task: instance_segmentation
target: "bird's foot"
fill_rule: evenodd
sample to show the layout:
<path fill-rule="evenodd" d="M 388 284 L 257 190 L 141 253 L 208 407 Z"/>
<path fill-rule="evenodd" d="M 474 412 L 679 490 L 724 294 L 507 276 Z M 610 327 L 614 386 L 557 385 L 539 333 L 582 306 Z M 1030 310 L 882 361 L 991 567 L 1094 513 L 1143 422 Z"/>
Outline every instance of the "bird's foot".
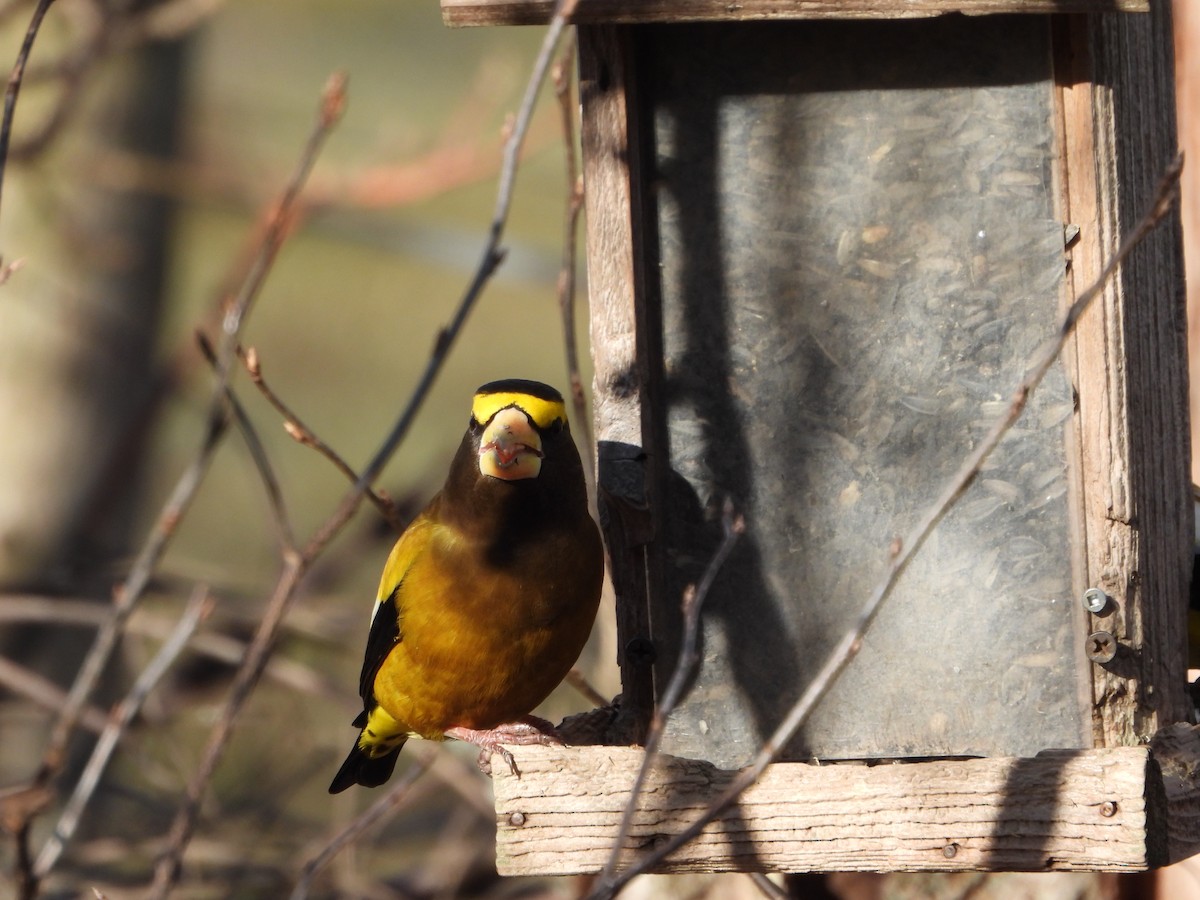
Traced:
<path fill-rule="evenodd" d="M 519 778 L 520 772 L 512 754 L 502 744 L 527 745 L 561 745 L 562 741 L 553 725 L 546 720 L 533 716 L 526 716 L 514 722 L 502 724 L 491 729 L 479 730 L 455 726 L 445 732 L 446 736 L 474 744 L 480 748 L 478 763 L 481 772 L 489 777 L 492 773 L 491 758 L 492 754 L 499 754 L 508 766 L 512 774 Z"/>

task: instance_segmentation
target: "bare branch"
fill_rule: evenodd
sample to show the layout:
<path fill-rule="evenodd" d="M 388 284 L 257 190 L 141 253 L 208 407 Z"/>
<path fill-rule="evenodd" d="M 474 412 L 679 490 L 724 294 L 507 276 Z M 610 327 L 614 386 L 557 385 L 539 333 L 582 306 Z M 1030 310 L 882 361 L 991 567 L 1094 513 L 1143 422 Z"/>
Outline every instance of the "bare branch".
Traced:
<path fill-rule="evenodd" d="M 45 754 L 38 780 L 48 779 L 57 770 L 80 709 L 90 695 L 115 646 L 120 633 L 205 474 L 216 447 L 227 428 L 226 391 L 240 328 L 287 234 L 291 212 L 323 142 L 345 106 L 345 78 L 335 74 L 324 90 L 317 122 L 303 152 L 300 163 L 269 218 L 269 225 L 240 292 L 227 304 L 222 326 L 222 338 L 216 350 L 216 376 L 204 438 L 197 456 L 180 479 L 122 587 L 117 591 L 112 620 L 98 633 L 69 693 Z"/>
<path fill-rule="evenodd" d="M 33 14 L 16 61 L 6 86 L 4 105 L 3 118 L 0 122 L 0 191 L 2 191 L 5 175 L 16 105 L 26 67 L 33 44 L 46 13 L 55 0 L 39 0 Z"/>
<path fill-rule="evenodd" d="M 169 894 L 179 877 L 183 853 L 192 835 L 203 795 L 232 732 L 234 721 L 260 678 L 281 620 L 300 580 L 307 567 L 302 556 L 295 554 L 285 554 L 284 570 L 270 599 L 262 621 L 235 676 L 228 700 L 209 737 L 200 764 L 189 782 L 185 796 L 167 836 L 167 850 L 156 866 L 150 897 L 161 898 Z"/>
<path fill-rule="evenodd" d="M 29 159 L 41 153 L 61 132 L 79 106 L 88 76 L 104 58 L 148 41 L 177 38 L 214 13 L 223 0 L 166 0 L 149 4 L 112 4 L 101 10 L 98 3 L 77 5 L 67 8 L 83 32 L 58 58 L 21 72 L 14 71 L 16 83 L 10 78 L 6 109 L 14 103 L 21 82 L 56 82 L 59 90 L 54 102 L 37 126 L 18 141 L 9 143 L 11 116 L 5 115 L 8 126 L 0 130 L 0 179 L 6 158 Z M 0 21 L 8 18 L 21 4 L 11 3 L 0 9 Z M 40 18 L 53 0 L 44 0 L 35 11 L 35 22 L 40 23 Z M 28 46 L 22 50 L 23 57 L 28 56 Z M 24 67 L 24 59 L 19 57 L 18 66 Z"/>
<path fill-rule="evenodd" d="M 612 883 L 621 857 L 621 850 L 630 831 L 640 795 L 648 776 L 656 761 L 666 722 L 684 696 L 699 658 L 700 614 L 715 579 L 745 528 L 744 517 L 735 513 L 731 504 L 727 499 L 722 516 L 723 538 L 705 570 L 699 585 L 689 585 L 682 599 L 684 626 L 681 650 L 673 673 L 660 701 L 656 706 L 646 735 L 642 763 L 631 789 L 609 857 L 597 880 L 596 892 L 603 892 L 606 885 Z"/>
<path fill-rule="evenodd" d="M 298 207 L 300 195 L 326 139 L 345 110 L 347 78 L 344 73 L 336 72 L 328 80 L 323 91 L 316 122 L 309 136 L 297 167 L 278 201 L 268 215 L 267 228 L 256 252 L 255 258 L 239 292 L 227 306 L 222 324 L 223 337 L 217 348 L 218 381 L 226 380 L 235 356 L 242 323 L 258 294 L 279 250 L 289 235 L 295 211 Z"/>
<path fill-rule="evenodd" d="M 498 196 L 489 239 L 477 271 L 450 324 L 439 333 L 432 356 L 405 409 L 385 441 L 341 503 L 304 546 L 301 554 L 285 554 L 283 569 L 246 656 L 235 677 L 228 700 L 209 737 L 200 764 L 189 783 L 187 793 L 168 834 L 167 851 L 157 864 L 150 897 L 164 898 L 177 882 L 184 853 L 194 831 L 202 796 L 229 739 L 232 728 L 259 679 L 282 619 L 292 602 L 299 582 L 314 560 L 347 523 L 362 501 L 364 488 L 375 480 L 405 435 L 442 366 L 448 352 L 480 293 L 504 255 L 498 245 L 507 220 L 520 147 L 529 125 L 537 93 L 549 67 L 549 61 L 575 0 L 561 0 L 547 33 L 513 129 L 506 142 Z M 226 336 L 236 333 L 237 303 L 226 317 Z"/>
<path fill-rule="evenodd" d="M 227 382 L 225 388 L 226 401 L 253 460 L 267 494 L 272 520 L 280 543 L 289 550 L 294 551 L 296 547 L 294 534 L 278 480 L 261 441 L 247 413 Z M 205 358 L 215 369 L 217 364 L 216 352 L 205 334 L 200 331 L 196 331 L 197 342 Z"/>
<path fill-rule="evenodd" d="M 32 596 L 0 595 L 0 625 L 11 622 L 39 622 L 65 626 L 101 627 L 109 620 L 112 611 L 94 601 Z M 343 692 L 314 668 L 291 659 L 275 656 L 269 664 L 265 675 L 300 694 L 333 696 Z M 6 668 L 15 665 L 0 657 L 0 683 L 50 709 L 61 708 L 65 693 L 48 682 L 37 688 L 29 678 L 41 679 L 33 673 Z M 247 643 L 231 636 L 209 631 L 194 635 L 189 648 L 194 652 L 235 668 L 245 656 Z M 173 627 L 165 616 L 142 613 L 131 617 L 125 625 L 125 632 L 166 641 Z M 87 706 L 80 720 L 80 725 L 98 734 L 107 724 L 107 715 L 94 706 Z"/>
<path fill-rule="evenodd" d="M 559 60 L 554 65 L 552 75 L 560 112 L 564 144 L 567 193 L 563 240 L 563 255 L 557 282 L 557 292 L 561 315 L 566 367 L 575 425 L 572 430 L 584 459 L 591 463 L 584 468 L 589 498 L 595 504 L 595 482 L 593 438 L 580 371 L 575 318 L 576 284 L 576 252 L 578 225 L 583 206 L 583 188 L 577 161 L 574 123 L 576 106 L 571 88 L 575 45 L 574 39 L 567 41 Z"/>
<path fill-rule="evenodd" d="M 608 705 L 609 701 L 600 694 L 577 667 L 573 667 L 566 676 L 565 681 L 588 701 L 598 708 Z"/>
<path fill-rule="evenodd" d="M 198 770 L 189 783 L 185 799 L 172 825 L 168 838 L 168 852 L 156 867 L 151 895 L 161 897 L 169 893 L 178 877 L 182 856 L 193 830 L 201 799 L 231 733 L 234 720 L 261 677 L 281 621 L 297 586 L 311 559 L 285 547 L 283 570 L 258 629 L 236 674 L 227 703 L 211 734 Z M 261 249 L 240 292 L 227 307 L 222 327 L 223 335 L 217 353 L 217 390 L 222 401 L 237 347 L 241 325 L 288 233 L 288 225 L 305 181 L 327 136 L 344 111 L 346 82 L 344 75 L 336 74 L 328 80 L 323 92 L 317 118 L 297 168 L 271 216 Z"/>
<path fill-rule="evenodd" d="M 34 875 L 30 850 L 30 837 L 32 818 L 48 805 L 53 798 L 49 788 L 34 784 L 6 792 L 0 798 L 0 808 L 3 812 L 3 825 L 14 835 L 15 849 L 15 879 L 20 900 L 34 900 L 38 892 L 39 883 Z"/>
<path fill-rule="evenodd" d="M 291 900 L 303 900 L 308 897 L 314 879 L 339 852 L 396 809 L 406 797 L 410 789 L 432 764 L 434 756 L 438 751 L 433 747 L 419 753 L 404 774 L 390 789 L 386 794 L 353 820 L 341 831 L 314 857 L 306 863 L 291 895 Z"/>
<path fill-rule="evenodd" d="M 747 875 L 762 895 L 770 900 L 787 900 L 790 894 L 770 879 L 766 874 L 759 872 L 752 872 Z"/>
<path fill-rule="evenodd" d="M 24 80 L 30 83 L 53 82 L 57 85 L 57 95 L 48 112 L 43 114 L 38 124 L 12 143 L 8 151 L 10 159 L 29 160 L 42 153 L 60 133 L 78 107 L 83 97 L 86 76 L 111 47 L 112 26 L 120 16 L 104 16 L 95 4 L 71 4 L 60 10 L 78 34 L 72 38 L 71 45 L 57 57 L 38 65 L 31 65 L 25 74 Z"/>
<path fill-rule="evenodd" d="M 0 657 L 0 685 L 14 694 L 23 697 L 48 710 L 56 710 L 61 708 L 67 694 L 56 683 L 21 665 L 5 657 Z M 92 705 L 87 705 L 81 710 L 80 723 L 87 730 L 97 733 L 102 731 L 108 719 L 102 710 Z"/>
<path fill-rule="evenodd" d="M 433 352 L 410 398 L 409 403 L 374 457 L 360 475 L 353 489 L 327 524 L 332 528 L 340 528 L 340 520 L 351 516 L 360 502 L 363 489 L 374 481 L 407 433 L 442 367 L 449 351 L 481 293 L 504 257 L 500 245 L 512 200 L 519 154 L 529 127 L 538 94 L 548 72 L 553 52 L 578 0 L 558 0 L 512 128 L 505 143 L 496 204 L 489 230 L 489 237 L 476 271 L 451 321 L 437 336 Z M 323 544 L 327 539 L 323 530 L 314 537 L 314 542 Z"/>
<path fill-rule="evenodd" d="M 24 267 L 25 263 L 25 258 L 17 258 L 11 262 L 0 266 L 0 286 L 6 284 L 17 271 Z"/>
<path fill-rule="evenodd" d="M 207 587 L 199 585 L 193 592 L 175 629 L 137 679 L 127 695 L 114 709 L 51 836 L 43 847 L 33 868 L 36 878 L 44 878 L 54 866 L 72 836 L 95 790 L 125 731 L 140 711 L 147 697 L 186 646 L 194 631 L 212 609 Z"/>
<path fill-rule="evenodd" d="M 177 482 L 124 582 L 114 593 L 114 602 L 109 618 L 99 630 L 78 672 L 60 712 L 43 757 L 36 781 L 44 784 L 59 770 L 69 740 L 83 706 L 91 695 L 116 646 L 118 639 L 185 513 L 203 480 L 216 449 L 228 426 L 228 419 L 218 407 L 210 416 L 198 452 Z"/>
<path fill-rule="evenodd" d="M 252 381 L 266 399 L 283 417 L 285 430 L 296 441 L 315 450 L 327 459 L 353 484 L 358 481 L 358 476 L 342 457 L 315 434 L 282 400 L 266 382 L 262 372 L 260 360 L 254 347 L 250 347 L 240 354 L 244 365 Z M 367 497 L 398 534 L 404 527 L 394 503 L 383 492 L 366 488 Z"/>

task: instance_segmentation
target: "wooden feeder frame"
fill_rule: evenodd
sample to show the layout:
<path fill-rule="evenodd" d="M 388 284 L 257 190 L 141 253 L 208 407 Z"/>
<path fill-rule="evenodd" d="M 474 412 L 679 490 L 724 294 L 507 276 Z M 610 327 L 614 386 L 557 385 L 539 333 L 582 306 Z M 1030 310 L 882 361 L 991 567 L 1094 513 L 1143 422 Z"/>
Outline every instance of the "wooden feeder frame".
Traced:
<path fill-rule="evenodd" d="M 1181 251 L 1177 220 L 1165 224 L 1127 260 L 1094 309 L 1080 321 L 1064 357 L 1078 394 L 1078 453 L 1071 463 L 1083 498 L 1082 551 L 1087 581 L 1119 600 L 1119 612 L 1091 624 L 1116 635 L 1123 650 L 1111 664 L 1093 666 L 1093 749 L 1043 752 L 1032 758 L 946 759 L 871 765 L 775 763 L 736 804 L 657 871 L 1137 871 L 1172 863 L 1200 852 L 1200 734 L 1192 725 L 1186 678 L 1186 600 L 1192 538 Z M 646 632 L 647 563 L 655 536 L 654 490 L 643 461 L 654 452 L 654 376 L 645 361 L 656 345 L 638 299 L 645 276 L 640 217 L 636 71 L 632 68 L 631 31 L 644 23 L 767 19 L 920 17 L 946 14 L 1034 13 L 1051 15 L 1062 219 L 1080 226 L 1066 278 L 1069 298 L 1090 285 L 1142 209 L 1176 146 L 1169 0 L 655 0 L 581 0 L 573 18 L 578 30 L 597 441 L 643 449 L 641 457 L 599 459 L 621 639 Z M 520 748 L 521 779 L 500 767 L 495 776 L 499 870 L 507 875 L 596 872 L 604 865 L 643 754 L 635 747 Z M 683 830 L 733 776 L 705 762 L 663 756 L 643 792 L 625 849 L 634 855 Z M 551 0 L 442 0 L 443 19 L 450 25 L 545 24 L 554 8 Z M 654 703 L 646 658 L 622 648 L 623 717 L 643 725 Z"/>

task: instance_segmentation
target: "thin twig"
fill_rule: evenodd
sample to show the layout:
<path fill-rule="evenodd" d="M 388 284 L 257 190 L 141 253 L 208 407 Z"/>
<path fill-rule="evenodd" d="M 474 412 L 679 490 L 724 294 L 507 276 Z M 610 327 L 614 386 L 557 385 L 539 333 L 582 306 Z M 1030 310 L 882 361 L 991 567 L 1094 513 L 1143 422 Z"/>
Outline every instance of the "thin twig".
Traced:
<path fill-rule="evenodd" d="M 609 881 L 598 885 L 588 900 L 614 897 L 634 876 L 646 872 L 696 836 L 711 822 L 727 810 L 781 752 L 840 674 L 860 650 L 864 636 L 893 587 L 931 532 L 978 475 L 981 467 L 1025 409 L 1028 399 L 1060 354 L 1080 318 L 1132 251 L 1156 228 L 1175 200 L 1183 162 L 1182 153 L 1171 162 L 1157 188 L 1152 204 L 1102 270 L 1096 281 L 1081 293 L 1065 313 L 1055 334 L 1036 355 L 1012 396 L 1008 407 L 950 480 L 940 496 L 890 557 L 888 571 L 863 605 L 856 620 L 831 653 L 827 661 L 760 750 L 750 766 L 740 771 L 725 791 L 708 806 L 695 821 Z"/>
<path fill-rule="evenodd" d="M 451 321 L 437 336 L 433 352 L 413 391 L 407 406 L 373 458 L 361 473 L 353 489 L 327 524 L 331 527 L 340 527 L 339 521 L 353 514 L 361 500 L 362 491 L 376 479 L 407 433 L 440 371 L 448 353 L 476 302 L 504 255 L 500 245 L 511 205 L 520 152 L 531 121 L 537 98 L 550 66 L 553 53 L 568 19 L 579 0 L 557 0 L 554 13 L 546 32 L 512 128 L 505 142 L 496 203 L 489 229 L 489 236 L 474 276 L 469 284 Z M 319 533 L 313 540 L 322 541 L 324 536 Z"/>
<path fill-rule="evenodd" d="M 97 3 L 69 5 L 62 9 L 63 16 L 75 31 L 67 48 L 50 61 L 29 65 L 23 76 L 23 81 L 30 84 L 53 82 L 58 90 L 47 113 L 43 114 L 36 126 L 28 128 L 19 139 L 14 139 L 5 147 L 8 159 L 29 160 L 40 154 L 57 137 L 81 102 L 86 76 L 110 48 L 111 25 L 118 19 L 114 11 L 102 11 Z"/>
<path fill-rule="evenodd" d="M 56 710 L 61 708 L 67 693 L 53 681 L 6 657 L 0 656 L 0 686 L 16 695 L 24 698 L 47 710 Z M 79 724 L 87 730 L 97 733 L 102 731 L 107 721 L 107 717 L 104 711 L 93 705 L 87 705 L 81 712 Z M 92 602 L 91 607 L 98 606 Z"/>
<path fill-rule="evenodd" d="M 596 707 L 603 707 L 608 705 L 609 701 L 591 684 L 587 678 L 577 667 L 573 667 L 568 673 L 564 680 L 569 685 Z"/>
<path fill-rule="evenodd" d="M 0 266 L 0 287 L 8 282 L 14 274 L 22 268 L 26 262 L 24 258 L 17 258 L 10 262 Z"/>
<path fill-rule="evenodd" d="M 552 73 L 556 97 L 558 101 L 563 135 L 567 189 L 567 204 L 565 209 L 562 259 L 556 287 L 561 316 L 566 366 L 574 421 L 573 433 L 585 460 L 594 460 L 592 431 L 580 372 L 578 348 L 576 338 L 576 251 L 578 226 L 583 204 L 583 184 L 578 172 L 574 123 L 576 108 L 572 91 L 572 78 L 575 44 L 574 40 L 568 40 Z M 595 475 L 592 464 L 584 467 L 589 498 L 595 503 Z"/>
<path fill-rule="evenodd" d="M 103 29 L 99 29 L 83 44 L 82 48 L 56 63 L 51 74 L 59 83 L 58 94 L 48 114 L 44 115 L 36 127 L 28 130 L 17 140 L 12 143 L 9 152 L 10 158 L 25 161 L 33 160 L 42 154 L 59 136 L 79 107 L 83 97 L 87 74 L 95 67 L 105 51 L 107 35 Z M 33 82 L 35 73 L 31 70 L 26 77 Z"/>
<path fill-rule="evenodd" d="M 289 550 L 295 550 L 296 542 L 280 486 L 263 444 L 245 410 L 230 385 L 225 383 L 225 395 L 229 408 L 249 451 L 266 491 L 272 519 L 280 543 Z M 202 354 L 215 370 L 217 362 L 216 353 L 210 341 L 202 331 L 196 331 L 196 338 Z"/>
<path fill-rule="evenodd" d="M 255 347 L 250 347 L 240 354 L 244 366 L 252 381 L 263 396 L 283 417 L 285 430 L 296 441 L 315 450 L 327 459 L 353 484 L 358 481 L 358 475 L 341 456 L 316 435 L 274 391 L 267 383 L 262 373 L 261 363 Z M 385 493 L 367 488 L 367 497 L 397 533 L 402 532 L 405 524 L 401 519 L 395 505 Z"/>
<path fill-rule="evenodd" d="M 16 61 L 7 83 L 4 103 L 3 118 L 0 122 L 0 191 L 2 191 L 5 175 L 16 105 L 26 67 L 32 47 L 46 13 L 55 0 L 40 0 L 35 8 Z"/>
<path fill-rule="evenodd" d="M 92 601 L 30 596 L 0 595 L 0 625 L 15 622 L 33 622 L 69 626 L 101 627 L 111 616 L 110 609 Z M 304 695 L 332 696 L 349 695 L 315 669 L 295 660 L 276 656 L 270 661 L 266 674 L 278 683 Z M 16 665 L 0 656 L 0 683 L 50 709 L 61 708 L 66 693 L 47 682 L 44 687 L 34 687 L 40 677 L 19 667 L 8 669 Z M 195 653 L 235 668 L 244 659 L 247 644 L 227 634 L 206 631 L 194 636 L 189 648 Z M 167 639 L 173 627 L 166 616 L 143 614 L 128 619 L 125 628 L 127 633 L 162 640 Z M 80 721 L 81 726 L 98 733 L 106 726 L 107 715 L 94 706 L 86 706 Z"/>
<path fill-rule="evenodd" d="M 479 833 L 481 823 L 467 807 L 457 806 L 451 810 L 421 865 L 411 876 L 414 882 L 429 886 L 430 895 L 441 898 L 464 897 L 477 892 L 470 887 L 465 887 L 467 881 L 474 878 L 475 867 L 469 863 L 479 856 L 481 841 L 472 838 Z M 494 833 L 495 811 L 486 821 L 486 830 Z"/>
<path fill-rule="evenodd" d="M 231 733 L 233 721 L 264 671 L 269 653 L 288 603 L 309 563 L 291 547 L 283 549 L 283 570 L 258 629 L 236 674 L 226 706 L 212 731 L 199 768 L 191 780 L 168 837 L 168 851 L 156 867 L 151 896 L 166 897 L 177 879 L 183 852 L 192 834 L 201 798 Z M 323 91 L 317 118 L 298 165 L 271 217 L 259 255 L 251 267 L 242 289 L 227 308 L 222 325 L 222 339 L 217 352 L 217 386 L 222 402 L 236 351 L 241 325 L 266 276 L 271 264 L 288 233 L 287 223 L 325 139 L 345 109 L 345 76 L 337 73 L 329 79 Z"/>
<path fill-rule="evenodd" d="M 107 607 L 95 600 L 71 599 L 56 595 L 32 595 L 2 593 L 0 597 L 0 625 L 15 623 L 53 624 L 59 626 L 80 626 L 99 627 L 108 619 L 111 613 Z"/>
<path fill-rule="evenodd" d="M 774 882 L 765 874 L 760 872 L 747 873 L 749 878 L 762 895 L 770 900 L 787 900 L 789 893 Z"/>
<path fill-rule="evenodd" d="M 34 873 L 37 878 L 44 878 L 54 866 L 72 836 L 93 794 L 125 731 L 140 711 L 147 697 L 186 646 L 195 630 L 212 608 L 207 586 L 196 586 L 176 627 L 137 679 L 127 695 L 114 709 L 51 836 L 43 846 L 34 866 Z"/>
<path fill-rule="evenodd" d="M 150 898 L 164 898 L 179 879 L 183 855 L 195 829 L 201 799 L 229 739 L 232 728 L 262 672 L 280 624 L 293 599 L 300 580 L 317 556 L 348 522 L 362 502 L 364 488 L 373 483 L 405 435 L 446 359 L 447 353 L 483 289 L 502 258 L 499 243 L 508 217 L 519 154 L 540 86 L 545 79 L 553 50 L 576 0 L 559 0 L 513 127 L 505 143 L 499 188 L 489 239 L 476 272 L 452 320 L 439 334 L 433 353 L 409 401 L 387 438 L 341 503 L 311 537 L 300 554 L 285 554 L 283 569 L 243 663 L 236 674 L 227 702 L 210 734 L 201 762 L 188 785 L 187 792 L 169 831 L 166 851 L 156 867 Z"/>
<path fill-rule="evenodd" d="M 354 819 L 327 844 L 317 855 L 305 863 L 300 876 L 290 896 L 290 900 L 303 900 L 308 897 L 314 879 L 339 852 L 388 815 L 403 801 L 412 787 L 431 765 L 438 750 L 431 748 L 417 755 L 417 759 L 410 764 L 403 777 L 398 780 L 383 797 L 370 806 Z"/>
<path fill-rule="evenodd" d="M 80 713 L 94 689 L 116 646 L 118 639 L 185 513 L 203 480 L 216 449 L 227 428 L 228 417 L 219 412 L 209 418 L 197 453 L 176 484 L 124 582 L 114 593 L 114 602 L 108 619 L 98 631 L 61 709 L 35 780 L 40 783 L 46 783 L 61 767 L 67 745 Z"/>
<path fill-rule="evenodd" d="M 19 900 L 35 900 L 38 892 L 39 883 L 33 873 L 33 862 L 30 850 L 30 834 L 32 819 L 30 815 L 21 821 L 14 833 L 16 848 L 16 859 L 15 868 Z M 32 814 L 40 811 L 41 807 L 31 807 L 22 814 Z M 29 789 L 35 791 L 37 787 Z"/>
<path fill-rule="evenodd" d="M 655 709 L 645 738 L 642 762 L 628 797 L 617 834 L 613 840 L 609 857 L 597 880 L 597 891 L 612 881 L 622 855 L 622 849 L 632 826 L 640 795 L 651 770 L 657 761 L 666 722 L 684 696 L 699 658 L 700 615 L 705 601 L 718 574 L 745 528 L 744 518 L 734 512 L 731 502 L 726 500 L 722 516 L 723 538 L 708 564 L 698 585 L 688 585 L 682 599 L 684 626 L 681 650 L 669 683 Z"/>
<path fill-rule="evenodd" d="M 247 651 L 245 659 L 235 675 L 228 699 L 206 743 L 200 763 L 188 784 L 185 795 L 167 836 L 167 850 L 157 863 L 149 897 L 165 898 L 174 887 L 180 873 L 183 854 L 192 836 L 201 801 L 231 734 L 235 720 L 260 678 L 284 613 L 307 567 L 304 556 L 286 552 L 283 571 L 269 601 L 263 618 Z"/>
<path fill-rule="evenodd" d="M 88 76 L 106 58 L 152 40 L 168 40 L 177 38 L 213 14 L 223 0 L 167 0 L 150 4 L 116 4 L 107 6 L 102 12 L 91 11 L 90 15 L 78 16 L 90 30 L 77 44 L 50 63 L 28 68 L 22 79 L 30 83 L 53 81 L 59 85 L 59 91 L 49 111 L 35 128 L 4 148 L 10 158 L 28 160 L 42 153 L 58 136 L 77 110 L 82 100 Z M 7 10 L 0 10 L 0 19 L 6 18 Z"/>
<path fill-rule="evenodd" d="M 53 732 L 37 779 L 46 780 L 58 769 L 80 708 L 90 695 L 112 653 L 122 629 L 203 478 L 218 443 L 228 424 L 225 392 L 242 325 L 288 232 L 286 223 L 325 138 L 342 113 L 345 102 L 345 77 L 335 74 L 325 86 L 316 125 L 310 135 L 299 164 L 269 218 L 269 224 L 244 283 L 226 307 L 222 323 L 222 336 L 216 351 L 216 373 L 204 438 L 196 458 L 181 478 L 122 587 L 117 591 L 112 620 L 100 630 L 80 669 Z"/>
<path fill-rule="evenodd" d="M 317 119 L 301 154 L 300 161 L 269 217 L 267 230 L 241 289 L 228 307 L 222 323 L 223 339 L 218 347 L 217 360 L 219 378 L 227 378 L 235 357 L 242 323 L 258 294 L 279 250 L 288 236 L 294 210 L 298 208 L 300 196 L 324 143 L 345 111 L 347 78 L 343 72 L 335 72 L 325 84 L 319 105 Z"/>

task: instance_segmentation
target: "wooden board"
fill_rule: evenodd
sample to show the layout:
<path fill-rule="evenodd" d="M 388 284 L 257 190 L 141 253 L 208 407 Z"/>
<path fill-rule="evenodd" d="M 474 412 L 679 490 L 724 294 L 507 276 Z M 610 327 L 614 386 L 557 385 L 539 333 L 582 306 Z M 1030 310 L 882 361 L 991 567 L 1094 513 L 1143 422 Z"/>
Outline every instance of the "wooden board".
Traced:
<path fill-rule="evenodd" d="M 671 858 L 659 871 L 1023 871 L 1076 870 L 1130 872 L 1165 863 L 1167 856 L 1163 822 L 1168 818 L 1162 780 L 1147 746 L 1084 751 L 1052 751 L 1033 758 L 972 759 L 874 765 L 812 765 L 785 762 L 772 766 L 735 806 Z M 513 747 L 523 775 L 519 779 L 496 766 L 497 864 L 502 875 L 594 873 L 604 866 L 642 756 L 640 749 L 611 747 L 555 748 Z M 703 762 L 664 756 L 648 781 L 625 846 L 629 857 L 682 829 L 727 785 L 734 775 Z M 1176 794 L 1194 805 L 1195 730 L 1175 737 L 1189 760 L 1170 767 L 1179 776 Z M 1180 835 L 1175 844 L 1179 853 L 1195 848 L 1194 836 Z M 1193 832 L 1194 820 L 1178 829 Z"/>
<path fill-rule="evenodd" d="M 1186 664 L 1186 605 L 1190 572 L 1193 523 L 1189 473 L 1186 334 L 1179 224 L 1174 214 L 1132 254 L 1108 290 L 1079 322 L 1071 352 L 1076 370 L 1080 530 L 1076 548 L 1085 555 L 1086 585 L 1100 587 L 1117 601 L 1103 616 L 1092 616 L 1090 630 L 1110 631 L 1121 644 L 1116 659 L 1094 669 L 1094 734 L 1097 745 L 1133 744 L 1189 713 L 1184 691 Z M 1060 20 L 1056 65 L 1061 105 L 1063 219 L 1081 229 L 1071 256 L 1072 297 L 1094 281 L 1105 261 L 1144 212 L 1176 147 L 1169 3 L 1157 3 L 1148 17 L 1073 17 Z"/>
<path fill-rule="evenodd" d="M 617 606 L 618 653 L 623 689 L 620 720 L 609 740 L 637 740 L 649 721 L 654 702 L 648 616 L 647 547 L 654 535 L 647 468 L 650 437 L 644 418 L 648 390 L 647 361 L 653 352 L 645 319 L 646 307 L 635 299 L 642 281 L 644 217 L 633 212 L 640 209 L 638 159 L 628 148 L 639 145 L 632 58 L 627 28 L 598 26 L 580 30 L 578 35 L 583 169 L 586 207 L 589 302 L 593 364 L 594 431 L 597 442 L 600 520 L 610 557 L 614 588 L 621 601 Z"/>
<path fill-rule="evenodd" d="M 701 21 L 732 21 L 815 18 L 915 18 L 958 12 L 969 14 L 1106 12 L 1146 12 L 1149 8 L 1149 0 L 739 0 L 735 3 L 724 0 L 581 0 L 572 21 L 583 23 L 635 23 Z M 443 20 L 449 26 L 510 25 L 546 24 L 555 6 L 553 0 L 441 0 Z"/>

